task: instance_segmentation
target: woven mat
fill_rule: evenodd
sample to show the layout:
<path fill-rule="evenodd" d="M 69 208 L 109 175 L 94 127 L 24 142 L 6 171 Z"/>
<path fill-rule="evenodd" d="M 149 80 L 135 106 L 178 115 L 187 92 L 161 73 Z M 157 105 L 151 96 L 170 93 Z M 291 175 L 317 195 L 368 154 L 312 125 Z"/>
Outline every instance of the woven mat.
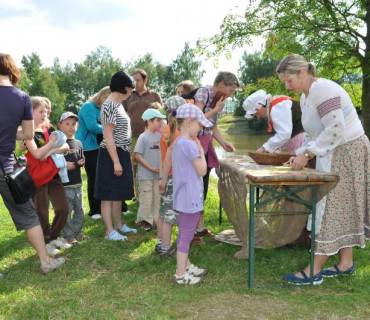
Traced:
<path fill-rule="evenodd" d="M 242 246 L 243 244 L 241 240 L 237 237 L 234 230 L 225 230 L 221 232 L 218 234 L 214 236 L 215 240 L 237 246 Z"/>

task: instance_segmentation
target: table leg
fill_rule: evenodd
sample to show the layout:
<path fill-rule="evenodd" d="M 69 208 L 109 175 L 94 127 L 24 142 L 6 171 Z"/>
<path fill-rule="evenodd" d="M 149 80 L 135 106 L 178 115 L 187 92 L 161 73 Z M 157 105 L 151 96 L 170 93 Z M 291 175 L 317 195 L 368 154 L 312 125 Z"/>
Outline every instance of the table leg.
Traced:
<path fill-rule="evenodd" d="M 222 223 L 222 204 L 220 199 L 219 204 L 219 225 L 223 224 Z"/>
<path fill-rule="evenodd" d="M 317 189 L 316 185 L 312 185 L 312 211 L 311 234 L 311 244 L 310 263 L 310 285 L 313 285 L 314 260 L 315 248 L 315 237 L 316 217 L 316 205 Z"/>
<path fill-rule="evenodd" d="M 251 289 L 253 287 L 254 267 L 254 213 L 255 207 L 254 209 L 255 201 L 255 187 L 254 185 L 250 185 L 250 206 L 249 225 L 249 280 L 248 285 Z"/>

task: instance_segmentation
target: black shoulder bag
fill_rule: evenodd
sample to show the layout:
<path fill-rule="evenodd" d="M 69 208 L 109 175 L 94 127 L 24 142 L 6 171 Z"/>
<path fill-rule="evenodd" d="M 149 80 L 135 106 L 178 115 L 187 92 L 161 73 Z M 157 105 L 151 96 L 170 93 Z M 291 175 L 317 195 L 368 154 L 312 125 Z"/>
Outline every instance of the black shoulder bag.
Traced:
<path fill-rule="evenodd" d="M 1 161 L 0 162 L 1 167 L 7 184 L 14 200 L 15 204 L 24 204 L 35 194 L 37 189 L 35 184 L 30 174 L 25 166 L 20 166 L 17 158 L 14 153 L 17 164 L 17 168 L 12 172 L 7 174 L 5 173 L 3 165 Z"/>

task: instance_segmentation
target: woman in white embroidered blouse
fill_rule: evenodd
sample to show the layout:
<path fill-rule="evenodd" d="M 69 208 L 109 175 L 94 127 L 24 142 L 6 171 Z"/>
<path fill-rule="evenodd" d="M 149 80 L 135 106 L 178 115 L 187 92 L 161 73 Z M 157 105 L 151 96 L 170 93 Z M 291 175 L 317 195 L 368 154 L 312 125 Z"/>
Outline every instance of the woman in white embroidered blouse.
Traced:
<path fill-rule="evenodd" d="M 285 87 L 296 94 L 301 93 L 302 124 L 309 137 L 306 145 L 296 151 L 297 155 L 291 165 L 294 170 L 301 170 L 311 158 L 316 157 L 316 166 L 317 170 L 337 172 L 340 177 L 340 181 L 334 189 L 322 200 L 317 205 L 317 230 L 314 267 L 314 284 L 321 284 L 324 277 L 331 277 L 341 275 L 353 275 L 355 270 L 352 247 L 356 246 L 365 247 L 365 237 L 369 239 L 369 210 L 368 206 L 370 194 L 367 186 L 370 181 L 370 145 L 354 107 L 349 96 L 341 86 L 332 81 L 316 77 L 315 66 L 300 55 L 293 54 L 284 58 L 280 63 L 277 69 L 277 73 L 281 81 L 285 83 Z M 284 276 L 284 280 L 297 285 L 310 283 L 308 276 L 310 265 L 300 272 Z M 328 257 L 339 252 L 339 263 L 330 268 L 323 269 Z"/>

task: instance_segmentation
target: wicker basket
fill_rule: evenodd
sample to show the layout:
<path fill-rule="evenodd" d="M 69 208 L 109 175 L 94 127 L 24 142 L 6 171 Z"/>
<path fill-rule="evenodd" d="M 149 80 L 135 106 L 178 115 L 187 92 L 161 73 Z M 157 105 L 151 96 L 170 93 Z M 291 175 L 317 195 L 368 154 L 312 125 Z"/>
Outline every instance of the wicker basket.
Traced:
<path fill-rule="evenodd" d="M 294 156 L 295 155 L 290 154 L 270 153 L 266 153 L 248 152 L 249 156 L 257 163 L 263 165 L 281 165 L 285 162 L 287 162 L 290 158 Z"/>

